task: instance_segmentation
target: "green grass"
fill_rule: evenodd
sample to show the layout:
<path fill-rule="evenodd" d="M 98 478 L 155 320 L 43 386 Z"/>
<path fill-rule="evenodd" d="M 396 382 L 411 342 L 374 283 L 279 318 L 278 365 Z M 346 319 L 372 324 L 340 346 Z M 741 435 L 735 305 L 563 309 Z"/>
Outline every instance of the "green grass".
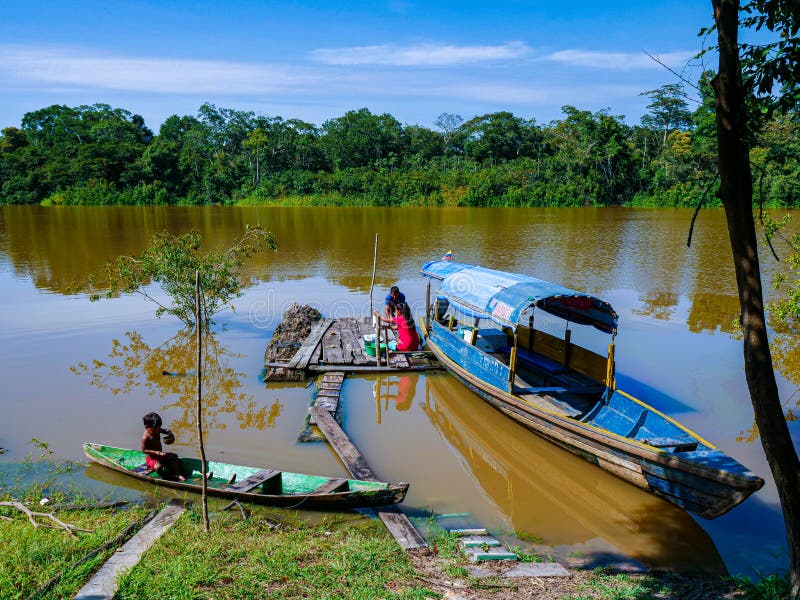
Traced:
<path fill-rule="evenodd" d="M 636 575 L 606 573 L 603 569 L 596 569 L 588 582 L 583 584 L 580 591 L 571 595 L 564 596 L 562 600 L 680 600 L 687 598 L 698 600 L 734 599 L 739 600 L 784 600 L 788 597 L 789 583 L 788 576 L 771 575 L 754 582 L 744 577 L 727 578 L 685 577 L 672 573 Z"/>
<path fill-rule="evenodd" d="M 63 578 L 43 598 L 59 598 L 72 597 L 85 582 L 93 571 L 108 558 L 110 551 L 102 553 L 71 571 L 69 566 L 89 552 L 115 537 L 129 525 L 142 519 L 149 511 L 140 505 L 116 512 L 100 509 L 61 511 L 54 514 L 63 521 L 82 528 L 93 529 L 92 533 L 77 532 L 73 538 L 65 530 L 42 527 L 34 528 L 23 513 L 13 508 L 0 507 L 0 514 L 12 520 L 0 519 L 0 598 L 9 599 L 27 598 L 34 590 L 64 570 Z M 35 501 L 29 508 L 38 512 L 50 512 L 46 506 L 42 507 Z M 47 519 L 37 518 L 43 524 L 49 524 Z M 3 496 L 1 500 L 10 501 L 11 497 Z M 59 502 L 65 498 L 57 497 L 53 501 Z"/>
<path fill-rule="evenodd" d="M 275 530 L 271 529 L 268 520 L 255 514 L 242 522 L 238 514 L 213 515 L 210 533 L 204 533 L 197 510 L 190 510 L 148 553 L 143 561 L 129 574 L 122 579 L 118 598 L 136 600 L 172 598 L 179 599 L 212 598 L 216 600 L 269 598 L 370 599 L 374 598 L 423 599 L 434 595 L 415 579 L 411 562 L 379 522 L 370 520 L 359 527 L 351 523 L 341 528 L 332 523 L 281 525 Z"/>

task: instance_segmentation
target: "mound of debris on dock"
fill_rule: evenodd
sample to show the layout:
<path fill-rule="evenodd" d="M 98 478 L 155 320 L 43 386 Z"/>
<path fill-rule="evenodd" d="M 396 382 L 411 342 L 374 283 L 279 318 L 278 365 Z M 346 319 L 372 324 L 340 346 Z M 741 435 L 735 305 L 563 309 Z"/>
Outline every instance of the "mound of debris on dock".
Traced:
<path fill-rule="evenodd" d="M 271 363 L 291 359 L 308 336 L 314 323 L 320 320 L 322 316 L 318 310 L 310 306 L 293 303 L 285 312 L 282 321 L 276 328 L 272 338 L 266 349 L 265 356 L 265 363 Z M 302 381 L 305 377 L 302 371 L 279 368 L 266 368 L 265 381 Z"/>

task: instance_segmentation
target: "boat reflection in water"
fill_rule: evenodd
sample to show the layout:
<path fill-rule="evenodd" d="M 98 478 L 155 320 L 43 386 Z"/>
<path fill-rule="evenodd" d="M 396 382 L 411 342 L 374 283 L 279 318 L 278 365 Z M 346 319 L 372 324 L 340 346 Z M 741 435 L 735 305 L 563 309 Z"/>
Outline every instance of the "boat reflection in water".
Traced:
<path fill-rule="evenodd" d="M 534 536 L 553 549 L 553 555 L 581 557 L 577 562 L 588 566 L 607 563 L 615 552 L 634 559 L 649 567 L 727 574 L 724 563 L 709 535 L 684 511 L 670 503 L 636 488 L 526 430 L 472 394 L 464 394 L 458 381 L 447 375 L 428 375 L 426 379 L 424 409 L 434 427 L 460 456 L 465 469 L 471 474 L 488 497 L 506 517 L 518 537 Z"/>

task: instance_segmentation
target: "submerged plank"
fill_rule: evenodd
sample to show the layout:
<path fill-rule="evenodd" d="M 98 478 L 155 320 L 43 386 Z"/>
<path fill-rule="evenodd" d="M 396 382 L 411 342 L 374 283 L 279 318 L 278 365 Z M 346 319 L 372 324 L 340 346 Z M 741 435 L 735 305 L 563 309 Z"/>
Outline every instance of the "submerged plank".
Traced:
<path fill-rule="evenodd" d="M 364 458 L 333 418 L 328 411 L 317 407 L 311 407 L 310 412 L 316 424 L 326 437 L 334 450 L 354 479 L 370 481 L 379 481 Z"/>
<path fill-rule="evenodd" d="M 378 480 L 362 455 L 327 411 L 315 407 L 309 410 L 316 423 L 346 467 L 351 476 L 357 479 L 372 481 Z M 373 511 L 381 520 L 398 543 L 404 549 L 427 547 L 426 542 L 404 514 L 396 506 Z"/>
<path fill-rule="evenodd" d="M 185 512 L 185 506 L 181 500 L 173 500 L 151 521 L 146 525 L 117 552 L 113 553 L 109 559 L 79 591 L 75 597 L 76 600 L 112 600 L 118 589 L 118 579 L 123 573 L 127 573 L 138 564 L 142 556 L 178 519 Z"/>

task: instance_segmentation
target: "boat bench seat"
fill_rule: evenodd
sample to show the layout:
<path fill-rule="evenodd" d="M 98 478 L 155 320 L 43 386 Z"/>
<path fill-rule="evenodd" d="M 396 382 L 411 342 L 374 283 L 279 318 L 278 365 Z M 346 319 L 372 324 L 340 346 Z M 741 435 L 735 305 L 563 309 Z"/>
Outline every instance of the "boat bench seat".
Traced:
<path fill-rule="evenodd" d="M 546 394 L 533 394 L 519 393 L 523 388 L 517 388 L 516 395 L 528 403 L 545 410 L 559 414 L 565 417 L 576 417 L 581 414 L 581 411 L 576 409 L 570 405 Z"/>
<path fill-rule="evenodd" d="M 534 394 L 557 393 L 562 393 L 567 392 L 567 388 L 561 387 L 523 387 L 519 388 L 515 388 L 513 393 L 522 394 Z"/>
<path fill-rule="evenodd" d="M 327 481 L 311 492 L 312 495 L 328 494 L 347 491 L 349 490 L 349 482 L 347 479 L 339 478 L 332 478 Z"/>
<path fill-rule="evenodd" d="M 228 491 L 241 492 L 249 492 L 259 486 L 264 485 L 265 488 L 274 488 L 279 491 L 281 480 L 281 471 L 270 469 L 263 469 L 238 482 L 223 488 Z"/>
<path fill-rule="evenodd" d="M 673 449 L 674 452 L 679 452 L 692 451 L 696 449 L 698 445 L 698 441 L 688 436 L 684 436 L 680 437 L 654 437 L 644 438 L 639 441 L 654 447 L 664 449 Z"/>
<path fill-rule="evenodd" d="M 562 374 L 568 372 L 568 368 L 561 363 L 537 353 L 529 351 L 523 348 L 517 347 L 517 357 L 522 359 L 535 367 L 545 371 L 549 374 L 554 375 Z M 504 350 L 510 354 L 510 346 Z"/>

